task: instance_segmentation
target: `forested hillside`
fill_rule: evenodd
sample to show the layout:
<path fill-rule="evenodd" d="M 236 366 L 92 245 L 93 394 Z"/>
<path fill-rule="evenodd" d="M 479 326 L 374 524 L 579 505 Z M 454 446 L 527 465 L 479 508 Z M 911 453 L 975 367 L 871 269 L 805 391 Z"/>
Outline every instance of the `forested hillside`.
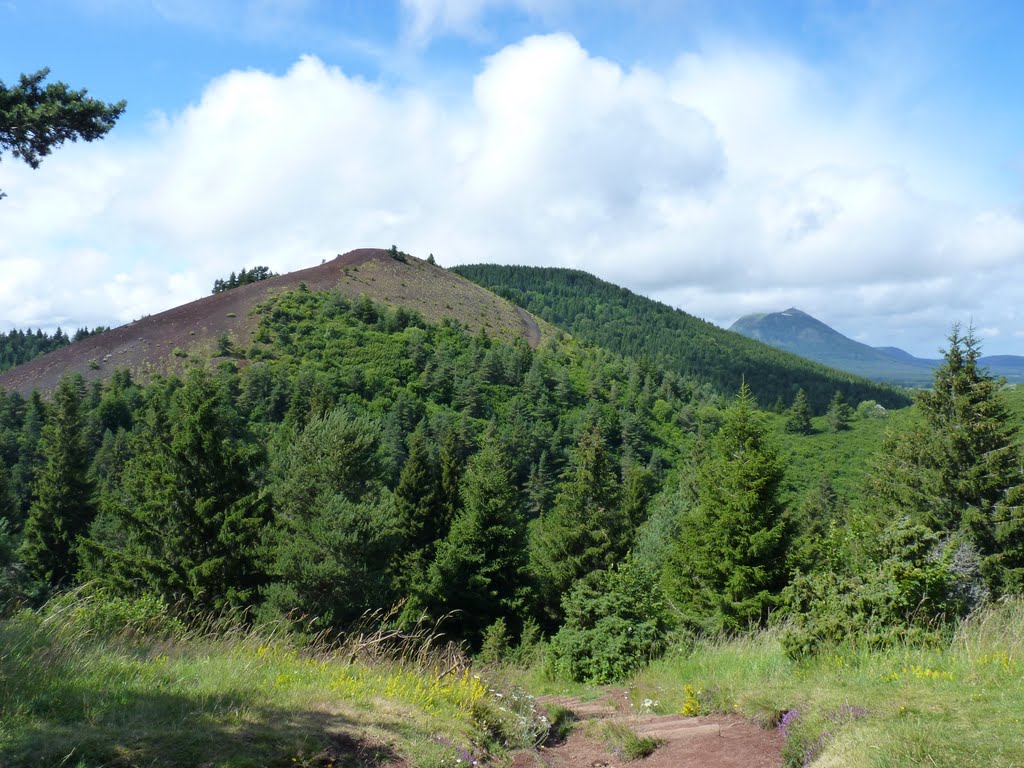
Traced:
<path fill-rule="evenodd" d="M 850 404 L 873 398 L 887 408 L 903 407 L 911 401 L 902 391 L 815 363 L 724 330 L 684 312 L 633 293 L 584 272 L 569 269 L 491 265 L 455 266 L 454 271 L 505 297 L 583 340 L 625 355 L 644 357 L 666 368 L 711 384 L 716 391 L 735 394 L 745 378 L 758 402 L 767 408 L 779 401 L 788 406 L 802 387 L 814 413 L 824 413 L 837 389 Z"/>
<path fill-rule="evenodd" d="M 17 391 L 27 397 L 35 388 L 48 395 L 54 391 L 63 373 L 76 370 L 88 381 L 108 381 L 116 371 L 127 369 L 140 381 L 156 373 L 178 375 L 194 361 L 205 361 L 224 344 L 248 347 L 258 324 L 253 308 L 270 297 L 304 285 L 312 291 L 337 290 L 353 301 L 365 296 L 392 307 L 413 310 L 436 323 L 448 316 L 472 329 L 486 328 L 492 336 L 506 338 L 529 337 L 535 345 L 548 329 L 540 327 L 525 311 L 451 272 L 414 257 L 393 246 L 389 249 L 358 248 L 309 268 L 272 276 L 261 268 L 248 271 L 249 282 L 137 320 L 64 347 L 0 375 L 0 388 Z M 252 271 L 263 277 L 252 281 Z"/>
<path fill-rule="evenodd" d="M 553 332 L 538 347 L 446 321 L 431 323 L 412 310 L 300 287 L 260 304 L 249 345 L 227 344 L 183 373 L 141 384 L 124 370 L 104 382 L 67 375 L 49 399 L 9 392 L 0 400 L 0 605 L 49 606 L 0 626 L 20 643 L 14 655 L 0 657 L 0 673 L 19 681 L 12 696 L 0 695 L 0 751 L 14 744 L 30 760 L 42 732 L 62 755 L 70 752 L 67 723 L 109 722 L 124 707 L 93 691 L 75 710 L 49 708 L 24 673 L 53 647 L 77 648 L 79 642 L 45 628 L 63 610 L 61 592 L 82 585 L 95 602 L 70 611 L 104 629 L 160 617 L 149 643 L 176 622 L 230 612 L 256 635 L 286 626 L 299 644 L 359 627 L 371 611 L 386 638 L 409 632 L 422 617 L 479 659 L 533 664 L 552 680 L 604 683 L 624 680 L 669 649 L 692 647 L 694 637 L 735 637 L 774 626 L 777 651 L 793 664 L 853 641 L 866 649 L 947 643 L 964 615 L 1024 591 L 1024 486 L 1016 428 L 997 384 L 978 368 L 978 342 L 955 331 L 932 390 L 918 395 L 914 413 L 895 418 L 871 399 L 852 407 L 834 393 L 825 417 L 811 419 L 799 393 L 787 414 L 770 416 L 757 408 L 749 386 L 727 399 L 673 371 Z M 271 643 L 260 640 L 254 652 L 222 644 L 226 667 L 257 665 Z M 418 667 L 407 684 L 437 686 L 458 707 L 460 691 Z M 379 673 L 362 668 L 362 691 L 390 690 Z M 126 738 L 119 729 L 93 753 L 108 759 Z M 289 650 L 281 660 L 321 670 Z M 698 691 L 684 703 L 691 713 L 704 707 Z M 86 642 L 79 656 L 103 653 Z"/>
<path fill-rule="evenodd" d="M 87 328 L 79 329 L 70 337 L 59 328 L 51 335 L 38 329 L 34 332 L 30 330 L 23 331 L 14 329 L 7 333 L 0 333 L 0 372 L 4 371 L 29 361 L 39 356 L 100 333 L 107 329 L 101 326 L 91 330 Z"/>
<path fill-rule="evenodd" d="M 408 598 L 411 611 L 464 612 L 448 631 L 476 647 L 486 628 L 500 619 L 517 637 L 525 621 L 558 622 L 562 592 L 581 576 L 624 558 L 649 497 L 684 451 L 700 403 L 681 377 L 563 338 L 532 350 L 525 340 L 506 342 L 449 323 L 430 325 L 414 312 L 302 289 L 275 298 L 262 308 L 252 346 L 225 350 L 214 373 L 200 366 L 185 375 L 140 386 L 125 372 L 87 386 L 77 374 L 65 378 L 50 402 L 8 393 L 0 413 L 0 499 L 19 556 L 6 566 L 4 588 L 26 596 L 88 579 L 122 593 L 147 592 L 209 608 L 259 605 L 267 613 L 307 613 L 321 627 L 342 627 L 365 611 Z M 560 587 L 536 594 L 533 585 L 558 578 Z"/>

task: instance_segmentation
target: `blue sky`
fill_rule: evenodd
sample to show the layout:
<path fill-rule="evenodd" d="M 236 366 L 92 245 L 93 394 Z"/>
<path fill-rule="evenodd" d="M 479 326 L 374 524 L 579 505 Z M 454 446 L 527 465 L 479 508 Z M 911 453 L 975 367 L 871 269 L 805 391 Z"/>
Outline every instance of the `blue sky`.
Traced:
<path fill-rule="evenodd" d="M 5 156 L 0 163 L 0 264 L 8 278 L 0 287 L 0 326 L 117 324 L 204 294 L 216 276 L 260 262 L 279 271 L 300 268 L 354 247 L 396 243 L 407 250 L 434 252 L 443 264 L 494 261 L 577 266 L 726 326 L 742 313 L 798 306 L 857 339 L 931 356 L 954 320 L 977 324 L 988 352 L 1024 354 L 1024 316 L 1017 315 L 1024 275 L 1024 135 L 1019 88 L 1024 71 L 1024 6 L 1010 2 L 652 2 L 547 0 L 0 0 L 0 81 L 49 65 L 54 77 L 107 100 L 127 99 L 129 110 L 106 141 L 60 149 L 34 173 Z"/>

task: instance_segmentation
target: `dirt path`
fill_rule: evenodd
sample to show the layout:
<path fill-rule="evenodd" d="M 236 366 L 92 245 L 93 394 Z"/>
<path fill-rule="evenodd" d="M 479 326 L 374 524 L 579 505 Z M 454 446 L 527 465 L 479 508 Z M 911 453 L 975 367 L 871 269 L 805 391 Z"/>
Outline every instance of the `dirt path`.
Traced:
<path fill-rule="evenodd" d="M 658 738 L 662 743 L 650 757 L 630 763 L 610 750 L 603 741 L 585 732 L 592 729 L 578 726 L 564 743 L 531 754 L 525 753 L 516 756 L 512 768 L 616 768 L 629 765 L 647 768 L 778 768 L 781 764 L 782 735 L 776 730 L 767 731 L 739 717 L 721 715 L 698 717 L 644 715 L 632 712 L 622 693 L 613 693 L 598 701 L 586 702 L 564 697 L 542 697 L 538 702 L 549 705 L 558 705 L 571 709 L 581 721 L 598 720 L 625 725 L 638 735 Z"/>
<path fill-rule="evenodd" d="M 541 336 L 539 327 L 532 315 L 528 312 L 520 307 L 516 306 L 514 308 L 520 319 L 523 325 L 525 336 L 531 349 L 535 349 L 540 345 Z"/>

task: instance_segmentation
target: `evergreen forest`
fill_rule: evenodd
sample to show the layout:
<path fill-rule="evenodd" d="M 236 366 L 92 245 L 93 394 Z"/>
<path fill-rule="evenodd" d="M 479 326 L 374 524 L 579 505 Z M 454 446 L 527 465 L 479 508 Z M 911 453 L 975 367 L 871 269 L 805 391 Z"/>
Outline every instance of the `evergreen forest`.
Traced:
<path fill-rule="evenodd" d="M 1024 479 L 1017 425 L 1000 384 L 979 367 L 980 341 L 954 327 L 932 388 L 916 395 L 913 408 L 894 412 L 903 395 L 815 367 L 790 369 L 781 353 L 764 379 L 754 369 L 712 372 L 726 387 L 657 363 L 681 354 L 668 334 L 664 351 L 648 345 L 637 358 L 586 341 L 584 314 L 599 309 L 584 292 L 571 337 L 557 332 L 536 347 L 470 332 L 453 320 L 432 325 L 410 310 L 299 287 L 257 307 L 259 325 L 251 346 L 221 350 L 205 365 L 143 383 L 122 370 L 102 384 L 69 373 L 50 398 L 9 393 L 0 398 L 0 601 L 8 610 L 50 604 L 75 589 L 133 606 L 157 606 L 176 621 L 231 614 L 247 626 L 286 626 L 295 637 L 340 638 L 364 625 L 369 615 L 401 634 L 427 623 L 481 661 L 527 664 L 553 680 L 602 685 L 639 675 L 654 660 L 711 639 L 754 637 L 769 629 L 791 663 L 804 663 L 853 640 L 867 650 L 910 644 L 931 649 L 949 641 L 965 618 L 1024 591 Z M 803 381 L 779 414 L 760 407 L 788 390 Z M 556 293 L 545 312 L 558 319 L 574 304 Z M 836 385 L 816 417 L 811 391 Z"/>
<path fill-rule="evenodd" d="M 597 345 L 623 355 L 643 357 L 665 368 L 710 384 L 717 392 L 735 394 L 745 379 L 759 404 L 765 408 L 791 404 L 801 387 L 814 414 L 824 414 L 838 389 L 847 402 L 858 403 L 872 398 L 887 408 L 905 407 L 910 401 L 904 391 L 818 364 L 722 329 L 685 312 L 644 297 L 582 271 L 562 268 L 480 264 L 455 267 L 454 271 L 573 334 L 582 342 Z"/>
<path fill-rule="evenodd" d="M 105 327 L 99 326 L 94 329 L 82 328 L 69 337 L 59 326 L 53 334 L 49 334 L 39 329 L 35 331 L 13 329 L 7 333 L 0 333 L 0 372 L 4 371 L 26 362 L 36 357 L 105 331 Z"/>
<path fill-rule="evenodd" d="M 258 266 L 251 269 L 243 267 L 236 273 L 232 272 L 228 278 L 217 278 L 214 282 L 211 293 L 216 294 L 245 285 L 263 281 L 276 275 L 266 266 Z"/>

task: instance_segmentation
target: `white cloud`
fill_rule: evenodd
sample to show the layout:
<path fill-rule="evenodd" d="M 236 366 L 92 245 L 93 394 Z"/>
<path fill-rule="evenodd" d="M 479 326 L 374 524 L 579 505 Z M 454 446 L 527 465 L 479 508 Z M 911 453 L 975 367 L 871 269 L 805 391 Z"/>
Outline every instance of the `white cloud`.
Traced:
<path fill-rule="evenodd" d="M 64 147 L 35 172 L 6 161 L 1 167 L 9 198 L 0 204 L 0 265 L 8 266 L 0 290 L 0 325 L 82 325 L 126 321 L 205 294 L 212 280 L 244 265 L 266 264 L 277 270 L 300 269 L 355 246 L 396 244 L 415 253 L 433 252 L 445 264 L 485 261 L 576 266 L 726 325 L 744 312 L 798 306 L 852 335 L 929 354 L 956 318 L 1003 330 L 1001 340 L 1016 339 L 1017 288 L 1024 278 L 1024 222 L 1017 213 L 976 207 L 954 187 L 935 182 L 946 177 L 939 159 L 907 153 L 882 117 L 830 98 L 827 84 L 797 62 L 775 54 L 722 50 L 689 55 L 667 70 L 629 69 L 589 54 L 570 36 L 527 38 L 485 59 L 470 91 L 453 99 L 413 87 L 398 90 L 349 76 L 313 57 L 303 58 L 281 77 L 257 71 L 231 72 L 211 82 L 197 103 L 154 124 L 146 138 L 129 143 L 114 134 L 100 144 Z"/>

